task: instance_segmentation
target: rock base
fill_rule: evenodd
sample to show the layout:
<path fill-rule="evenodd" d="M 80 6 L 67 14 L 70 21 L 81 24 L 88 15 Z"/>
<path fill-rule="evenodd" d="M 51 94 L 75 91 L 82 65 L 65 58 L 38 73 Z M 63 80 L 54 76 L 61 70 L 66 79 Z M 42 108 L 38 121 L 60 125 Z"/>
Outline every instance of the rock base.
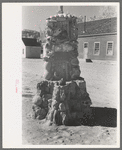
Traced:
<path fill-rule="evenodd" d="M 64 80 L 56 81 L 50 81 L 44 80 L 37 84 L 37 92 L 35 96 L 33 98 L 33 104 L 32 108 L 33 110 L 34 118 L 42 120 L 43 119 L 50 121 L 50 126 L 51 124 L 62 125 L 70 125 L 70 123 L 76 120 L 79 116 L 79 113 L 81 118 L 82 118 L 84 114 L 86 115 L 89 111 L 90 110 L 91 100 L 88 93 L 87 92 L 86 87 L 86 83 L 84 79 L 80 77 L 78 80 L 73 80 L 68 82 L 62 81 Z"/>

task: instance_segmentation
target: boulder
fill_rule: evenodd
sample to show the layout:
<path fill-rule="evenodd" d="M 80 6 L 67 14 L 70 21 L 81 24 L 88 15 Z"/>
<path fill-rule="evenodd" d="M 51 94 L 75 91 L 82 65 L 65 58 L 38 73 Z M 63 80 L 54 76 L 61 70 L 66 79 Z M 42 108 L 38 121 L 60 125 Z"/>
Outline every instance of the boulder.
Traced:
<path fill-rule="evenodd" d="M 33 97 L 32 102 L 32 103 L 38 106 L 41 106 L 42 102 L 42 98 L 40 97 L 40 93 L 38 93 Z"/>

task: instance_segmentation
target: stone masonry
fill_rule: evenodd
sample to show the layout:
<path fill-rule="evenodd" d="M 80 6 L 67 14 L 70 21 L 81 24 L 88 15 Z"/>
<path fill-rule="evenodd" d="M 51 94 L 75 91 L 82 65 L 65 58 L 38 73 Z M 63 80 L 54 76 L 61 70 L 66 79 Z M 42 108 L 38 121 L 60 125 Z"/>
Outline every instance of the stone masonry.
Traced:
<path fill-rule="evenodd" d="M 43 48 L 45 54 L 43 55 L 45 63 L 45 68 L 43 78 L 41 82 L 37 84 L 37 92 L 32 101 L 33 105 L 34 118 L 42 120 L 43 119 L 49 120 L 50 124 L 63 125 L 61 124 L 67 125 L 74 121 L 79 115 L 77 114 L 87 114 L 92 103 L 88 93 L 86 89 L 86 83 L 84 78 L 80 77 L 81 71 L 80 71 L 77 48 L 78 48 L 78 44 L 77 40 L 78 38 L 77 17 L 67 14 L 67 15 L 63 13 L 63 8 L 61 5 L 60 9 L 56 15 L 47 19 L 46 22 L 46 42 Z"/>

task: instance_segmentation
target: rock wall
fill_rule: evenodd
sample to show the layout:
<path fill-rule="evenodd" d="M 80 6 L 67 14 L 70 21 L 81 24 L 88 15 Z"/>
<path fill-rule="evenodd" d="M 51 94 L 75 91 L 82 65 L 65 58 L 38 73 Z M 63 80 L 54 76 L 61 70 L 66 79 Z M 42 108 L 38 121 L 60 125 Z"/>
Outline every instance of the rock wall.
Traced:
<path fill-rule="evenodd" d="M 63 78 L 68 81 L 72 79 L 76 79 L 81 76 L 80 75 L 81 71 L 80 70 L 78 58 L 78 44 L 77 40 L 78 36 L 78 30 L 77 23 L 76 19 L 78 19 L 74 16 L 63 14 L 58 14 L 58 15 L 51 17 L 46 20 L 47 24 L 46 25 L 46 42 L 43 49 L 44 49 L 44 55 L 43 55 L 45 63 L 45 69 L 44 78 L 47 80 L 59 80 L 62 78 Z"/>
<path fill-rule="evenodd" d="M 41 82 L 37 84 L 37 94 L 34 96 L 33 101 L 33 105 L 34 117 L 38 119 L 43 119 L 45 118 L 50 121 L 50 124 L 54 124 L 52 123 L 59 125 L 63 124 L 66 125 L 71 121 L 72 121 L 77 118 L 77 114 L 80 112 L 86 112 L 88 111 L 91 104 L 91 99 L 90 99 L 86 89 L 86 83 L 83 78 L 82 80 L 77 80 L 66 82 L 62 82 L 62 80 L 58 81 L 48 81 L 46 80 Z"/>
<path fill-rule="evenodd" d="M 50 121 L 50 125 L 53 124 L 60 125 L 62 124 L 67 125 L 71 122 L 72 122 L 77 118 L 79 113 L 87 113 L 91 104 L 91 100 L 89 97 L 89 95 L 86 90 L 86 84 L 85 80 L 81 77 L 80 76 L 81 73 L 79 65 L 78 56 L 78 49 L 77 51 L 78 45 L 77 39 L 78 37 L 78 31 L 76 17 L 74 16 L 63 14 L 63 12 L 59 11 L 60 13 L 55 16 L 51 17 L 46 20 L 47 21 L 46 30 L 46 42 L 44 46 L 44 55 L 43 55 L 45 63 L 44 80 L 37 84 L 37 94 L 34 96 L 33 101 L 33 106 L 34 118 L 40 119 L 44 119 L 45 118 Z"/>

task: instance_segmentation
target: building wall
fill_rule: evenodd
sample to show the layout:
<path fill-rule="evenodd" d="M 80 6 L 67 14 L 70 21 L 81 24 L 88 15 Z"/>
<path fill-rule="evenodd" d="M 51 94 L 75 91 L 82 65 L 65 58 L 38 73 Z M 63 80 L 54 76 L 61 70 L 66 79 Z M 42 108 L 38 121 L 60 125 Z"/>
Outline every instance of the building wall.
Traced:
<path fill-rule="evenodd" d="M 88 42 L 88 55 L 87 57 L 92 60 L 117 60 L 117 35 L 106 35 L 102 36 L 97 36 L 87 37 L 83 37 L 78 39 L 79 44 L 78 46 L 79 58 L 84 58 L 85 60 L 84 53 L 84 49 L 83 51 L 84 47 L 83 49 L 84 42 Z M 113 41 L 113 54 L 112 56 L 106 55 L 107 43 L 107 41 Z M 94 42 L 100 42 L 100 51 L 99 55 L 94 55 Z"/>
<path fill-rule="evenodd" d="M 25 58 L 40 58 L 41 51 L 41 47 L 30 46 L 26 46 L 25 51 L 25 56 L 24 54 Z"/>
<path fill-rule="evenodd" d="M 25 58 L 26 56 L 25 52 L 25 48 L 26 48 L 23 42 L 22 43 L 22 58 Z"/>

